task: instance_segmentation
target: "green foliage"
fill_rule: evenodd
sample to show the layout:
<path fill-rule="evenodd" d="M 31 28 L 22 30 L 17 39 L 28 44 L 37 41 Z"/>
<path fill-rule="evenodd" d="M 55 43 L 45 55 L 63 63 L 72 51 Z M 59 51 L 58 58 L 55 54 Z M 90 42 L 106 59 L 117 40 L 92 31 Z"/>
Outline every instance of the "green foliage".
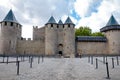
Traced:
<path fill-rule="evenodd" d="M 86 27 L 83 26 L 79 27 L 79 28 L 75 30 L 75 36 L 103 36 L 105 35 L 100 32 L 96 32 L 92 33 L 92 31 L 89 27 L 85 26 Z"/>
<path fill-rule="evenodd" d="M 103 36 L 105 35 L 100 32 L 95 32 L 91 34 L 93 35 L 91 36 Z"/>
<path fill-rule="evenodd" d="M 90 36 L 91 34 L 91 29 L 88 27 L 82 27 L 81 25 L 81 27 L 75 30 L 75 36 Z"/>

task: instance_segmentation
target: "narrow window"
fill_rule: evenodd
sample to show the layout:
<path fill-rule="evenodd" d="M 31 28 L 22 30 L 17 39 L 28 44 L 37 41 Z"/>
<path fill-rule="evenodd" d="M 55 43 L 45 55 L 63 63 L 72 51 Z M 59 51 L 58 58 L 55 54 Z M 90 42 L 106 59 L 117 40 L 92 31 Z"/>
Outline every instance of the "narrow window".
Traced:
<path fill-rule="evenodd" d="M 59 28 L 59 25 L 57 25 L 57 28 Z"/>
<path fill-rule="evenodd" d="M 68 28 L 70 28 L 70 24 L 68 24 Z"/>
<path fill-rule="evenodd" d="M 9 41 L 9 44 L 11 44 L 11 41 Z"/>
<path fill-rule="evenodd" d="M 13 26 L 13 22 L 11 22 L 11 26 Z"/>
<path fill-rule="evenodd" d="M 5 27 L 7 24 L 7 22 L 5 22 Z"/>
<path fill-rule="evenodd" d="M 51 27 L 53 27 L 53 24 L 51 24 Z"/>

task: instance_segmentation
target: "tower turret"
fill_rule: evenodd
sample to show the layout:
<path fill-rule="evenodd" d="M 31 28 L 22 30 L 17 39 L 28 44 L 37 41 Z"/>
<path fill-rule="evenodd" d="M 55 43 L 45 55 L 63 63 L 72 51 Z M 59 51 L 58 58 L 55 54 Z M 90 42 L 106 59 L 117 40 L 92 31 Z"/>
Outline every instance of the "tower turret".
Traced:
<path fill-rule="evenodd" d="M 106 36 L 108 40 L 108 53 L 113 55 L 120 54 L 120 26 L 116 20 L 112 14 L 106 26 L 100 29 L 101 32 L 105 32 L 104 33 Z"/>
<path fill-rule="evenodd" d="M 65 22 L 64 25 L 64 55 L 70 57 L 74 57 L 75 55 L 75 31 L 74 27 L 75 27 L 74 23 L 71 21 L 70 17 L 68 17 Z"/>
<path fill-rule="evenodd" d="M 0 48 L 1 48 L 0 51 L 1 49 L 1 53 L 8 54 L 12 54 L 16 53 L 16 47 L 17 39 L 20 39 L 21 37 L 21 24 L 19 24 L 14 15 L 12 10 L 10 10 L 6 16 L 3 20 L 3 21 L 0 22 L 1 26 L 1 32 L 0 30 L 1 34 L 0 38 L 2 43 L 2 44 Z"/>
<path fill-rule="evenodd" d="M 57 52 L 57 40 L 58 42 L 57 38 L 58 40 L 57 36 L 58 38 L 57 31 L 57 24 L 53 16 L 52 15 L 46 24 L 45 31 L 45 36 L 46 34 L 45 39 L 45 51 L 46 55 L 55 55 Z"/>

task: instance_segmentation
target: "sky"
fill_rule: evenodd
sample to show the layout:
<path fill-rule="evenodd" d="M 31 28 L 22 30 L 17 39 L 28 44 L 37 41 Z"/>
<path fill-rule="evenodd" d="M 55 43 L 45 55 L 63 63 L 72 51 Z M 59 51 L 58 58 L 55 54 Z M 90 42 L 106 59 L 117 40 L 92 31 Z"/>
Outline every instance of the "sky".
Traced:
<path fill-rule="evenodd" d="M 60 19 L 64 22 L 65 22 L 66 18 L 69 16 L 72 20 L 76 26 L 74 27 L 78 28 L 81 26 L 87 26 L 91 28 L 93 32 L 97 32 L 101 29 L 100 28 L 104 27 L 107 23 L 111 15 L 115 15 L 114 16 L 119 24 L 120 22 L 120 0 L 0 0 L 0 21 L 2 21 L 5 17 L 7 13 L 8 13 L 10 9 L 12 9 L 17 20 L 23 27 L 22 28 L 22 36 L 25 38 L 32 38 L 32 32 L 33 26 L 43 27 L 47 22 L 51 16 L 55 16 L 54 17 L 57 23 Z"/>

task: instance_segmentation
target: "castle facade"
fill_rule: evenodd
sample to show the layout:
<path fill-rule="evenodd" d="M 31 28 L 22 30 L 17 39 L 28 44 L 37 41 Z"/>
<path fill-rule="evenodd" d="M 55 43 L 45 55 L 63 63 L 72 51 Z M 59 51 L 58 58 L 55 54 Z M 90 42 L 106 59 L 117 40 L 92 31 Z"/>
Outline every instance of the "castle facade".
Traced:
<path fill-rule="evenodd" d="M 75 37 L 75 25 L 71 20 L 69 16 L 64 23 L 60 20 L 59 20 L 58 24 L 55 20 L 53 16 L 51 16 L 47 23 L 42 27 L 38 28 L 37 26 L 33 26 L 33 39 L 30 39 L 30 38 L 27 40 L 21 36 L 22 26 L 16 19 L 14 15 L 12 10 L 10 10 L 4 19 L 0 23 L 0 54 L 11 55 L 36 55 L 55 56 L 74 57 L 77 55 L 119 55 L 120 53 L 120 26 L 112 14 L 106 26 L 99 30 L 105 34 L 105 37 L 101 37 L 97 36 L 96 37 L 90 36 L 79 36 Z"/>

